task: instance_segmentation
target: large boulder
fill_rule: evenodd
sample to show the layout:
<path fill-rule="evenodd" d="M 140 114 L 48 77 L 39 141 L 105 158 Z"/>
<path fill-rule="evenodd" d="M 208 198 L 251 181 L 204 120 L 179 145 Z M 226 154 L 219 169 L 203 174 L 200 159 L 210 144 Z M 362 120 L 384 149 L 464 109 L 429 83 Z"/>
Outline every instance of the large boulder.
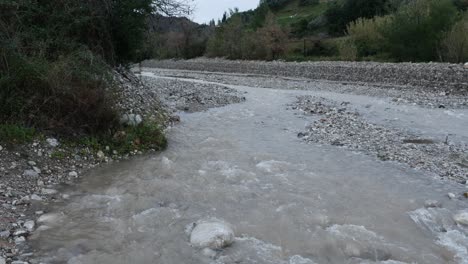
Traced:
<path fill-rule="evenodd" d="M 463 210 L 465 211 L 460 211 L 456 213 L 453 217 L 454 221 L 458 223 L 459 224 L 463 225 L 467 225 L 468 227 L 468 210 Z"/>
<path fill-rule="evenodd" d="M 209 220 L 207 221 L 200 221 L 194 224 L 194 226 L 190 234 L 190 243 L 195 247 L 200 248 L 221 249 L 226 247 L 232 244 L 235 237 L 234 232 L 232 228 L 229 224 L 222 221 L 216 220 Z"/>

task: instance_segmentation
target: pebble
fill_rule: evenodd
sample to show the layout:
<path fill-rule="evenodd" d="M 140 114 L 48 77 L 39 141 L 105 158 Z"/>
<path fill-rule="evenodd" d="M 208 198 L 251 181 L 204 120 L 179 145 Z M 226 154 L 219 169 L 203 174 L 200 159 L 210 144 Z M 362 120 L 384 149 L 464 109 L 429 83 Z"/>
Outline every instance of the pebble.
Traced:
<path fill-rule="evenodd" d="M 52 195 L 58 193 L 58 191 L 54 189 L 50 189 L 44 188 L 42 190 L 41 188 L 41 193 L 45 195 Z"/>
<path fill-rule="evenodd" d="M 0 232 L 0 238 L 3 238 L 4 239 L 9 237 L 10 236 L 10 232 L 9 230 L 5 230 L 5 231 Z"/>
<path fill-rule="evenodd" d="M 14 238 L 15 245 L 16 244 L 20 244 L 25 242 L 26 240 L 27 239 L 23 236 L 18 236 Z"/>
<path fill-rule="evenodd" d="M 426 200 L 425 203 L 425 207 L 428 208 L 432 208 L 441 207 L 440 201 L 439 203 L 437 200 Z"/>
<path fill-rule="evenodd" d="M 28 177 L 35 177 L 33 178 L 39 177 L 39 173 L 37 171 L 33 170 L 26 170 L 23 172 L 23 176 Z"/>
<path fill-rule="evenodd" d="M 5 258 L 4 258 L 0 256 L 0 264 L 6 264 L 6 262 Z"/>
<path fill-rule="evenodd" d="M 35 194 L 32 194 L 30 198 L 32 200 L 38 201 L 42 201 L 42 199 L 39 195 Z"/>
<path fill-rule="evenodd" d="M 49 146 L 54 147 L 58 147 L 59 145 L 59 143 L 57 139 L 53 138 L 47 138 L 46 141 L 49 145 Z"/>
<path fill-rule="evenodd" d="M 30 221 L 26 221 L 23 225 L 29 232 L 32 232 L 34 230 L 35 226 L 35 222 L 32 220 L 28 220 Z"/>
<path fill-rule="evenodd" d="M 103 151 L 99 150 L 96 155 L 97 155 L 98 159 L 103 160 L 105 157 L 105 155 Z"/>
<path fill-rule="evenodd" d="M 201 221 L 197 223 L 191 232 L 190 237 L 190 243 L 194 246 L 200 248 L 221 249 L 228 246 L 232 244 L 234 240 L 234 232 L 230 225 L 222 221 L 216 220 L 212 220 L 208 221 Z"/>
<path fill-rule="evenodd" d="M 73 171 L 69 172 L 68 176 L 71 177 L 75 178 L 78 177 L 78 173 L 76 171 Z"/>
<path fill-rule="evenodd" d="M 464 65 L 464 68 L 467 69 L 468 69 L 468 63 L 467 61 Z"/>
<path fill-rule="evenodd" d="M 455 199 L 456 197 L 456 195 L 452 193 L 448 193 L 448 197 L 451 199 Z"/>
<path fill-rule="evenodd" d="M 20 230 L 16 230 L 13 234 L 15 236 L 24 236 L 28 234 L 28 231 L 23 229 L 18 229 Z"/>
<path fill-rule="evenodd" d="M 36 166 L 37 165 L 36 162 L 32 161 L 28 161 L 28 165 L 32 166 Z"/>

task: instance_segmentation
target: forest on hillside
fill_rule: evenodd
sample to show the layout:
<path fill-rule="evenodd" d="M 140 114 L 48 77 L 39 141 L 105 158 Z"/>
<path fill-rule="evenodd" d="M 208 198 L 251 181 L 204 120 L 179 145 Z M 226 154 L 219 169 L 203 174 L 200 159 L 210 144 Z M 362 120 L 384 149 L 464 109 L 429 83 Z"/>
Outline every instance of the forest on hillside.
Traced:
<path fill-rule="evenodd" d="M 174 57 L 189 58 L 198 56 L 221 57 L 230 59 L 269 60 L 281 59 L 290 60 L 365 60 L 401 62 L 406 61 L 437 61 L 458 63 L 468 61 L 468 0 L 379 0 L 375 1 L 361 0 L 261 0 L 257 8 L 253 10 L 242 12 L 235 8 L 230 10 L 218 21 L 211 21 L 206 27 L 210 33 L 202 38 L 194 37 L 194 33 L 179 34 L 180 41 L 174 41 L 174 34 L 169 42 L 165 36 L 160 36 L 158 47 L 163 48 L 165 41 L 177 49 L 193 50 L 190 45 L 196 46 L 197 52 L 186 54 L 155 56 L 161 58 Z"/>

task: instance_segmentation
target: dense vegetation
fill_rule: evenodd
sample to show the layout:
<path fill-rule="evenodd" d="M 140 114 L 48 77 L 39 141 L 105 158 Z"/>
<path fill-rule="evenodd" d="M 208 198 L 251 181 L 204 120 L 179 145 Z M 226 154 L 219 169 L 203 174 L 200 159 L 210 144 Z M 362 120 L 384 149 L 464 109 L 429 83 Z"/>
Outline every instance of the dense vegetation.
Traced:
<path fill-rule="evenodd" d="M 233 10 L 225 15 L 218 23 L 214 36 L 209 40 L 206 55 L 226 57 L 232 59 L 275 59 L 279 58 L 297 60 L 316 59 L 363 60 L 396 61 L 434 61 L 463 62 L 468 60 L 468 17 L 467 12 L 468 0 L 333 0 L 329 1 L 305 0 L 261 0 L 258 9 L 240 13 Z"/>
<path fill-rule="evenodd" d="M 69 136 L 84 135 L 101 135 L 115 131 L 119 128 L 117 112 L 114 106 L 116 99 L 112 90 L 116 88 L 111 71 L 114 66 L 139 60 L 145 57 L 143 46 L 148 15 L 160 11 L 175 12 L 185 7 L 178 1 L 129 0 L 4 0 L 0 2 L 0 80 L 0 121 L 3 127 L 1 135 L 10 135 L 22 127 L 26 130 L 33 129 L 43 132 Z"/>

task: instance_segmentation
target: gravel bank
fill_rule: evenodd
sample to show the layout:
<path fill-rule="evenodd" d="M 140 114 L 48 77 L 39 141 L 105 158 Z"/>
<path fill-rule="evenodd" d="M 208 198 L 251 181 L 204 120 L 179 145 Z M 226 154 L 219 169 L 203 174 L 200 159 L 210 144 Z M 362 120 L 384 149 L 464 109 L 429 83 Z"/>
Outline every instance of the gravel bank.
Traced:
<path fill-rule="evenodd" d="M 162 76 L 168 76 L 182 78 L 199 79 L 207 81 L 235 85 L 264 88 L 299 90 L 324 91 L 328 91 L 346 94 L 365 95 L 383 98 L 390 98 L 395 104 L 412 104 L 421 106 L 427 108 L 446 108 L 451 109 L 464 108 L 468 108 L 468 94 L 452 94 L 444 90 L 438 91 L 433 91 L 406 86 L 374 84 L 328 81 L 319 81 L 302 78 L 290 78 L 278 76 L 257 76 L 241 74 L 213 73 L 205 73 L 193 71 L 186 71 L 146 68 L 145 71 L 150 71 Z"/>
<path fill-rule="evenodd" d="M 302 111 L 306 115 L 316 116 L 317 120 L 307 126 L 304 132 L 299 133 L 299 137 L 308 142 L 321 143 L 363 152 L 367 154 L 375 156 L 384 161 L 394 161 L 406 164 L 416 169 L 428 171 L 445 178 L 466 184 L 468 177 L 468 143 L 455 144 L 448 139 L 444 142 L 437 141 L 430 138 L 423 138 L 407 130 L 387 127 L 370 123 L 357 112 L 348 107 L 349 102 L 337 102 L 314 96 L 302 96 L 292 105 L 293 109 Z"/>
<path fill-rule="evenodd" d="M 143 76 L 142 81 L 154 92 L 155 96 L 159 98 L 167 108 L 176 111 L 194 112 L 206 110 L 210 108 L 223 106 L 234 103 L 239 103 L 245 100 L 244 96 L 236 90 L 228 88 L 224 86 L 210 84 L 187 82 L 182 79 L 165 79 Z"/>
<path fill-rule="evenodd" d="M 384 85 L 387 84 L 402 86 L 398 89 L 421 89 L 426 92 L 430 92 L 452 94 L 468 95 L 468 70 L 463 68 L 463 64 L 423 63 L 388 63 L 366 62 L 304 62 L 300 63 L 292 62 L 285 62 L 231 61 L 219 59 L 207 59 L 201 58 L 192 60 L 182 61 L 167 60 L 161 61 L 146 61 L 142 65 L 146 67 L 203 71 L 268 75 L 288 77 L 300 77 L 318 80 L 324 80 L 344 82 L 349 82 Z"/>
<path fill-rule="evenodd" d="M 89 170 L 103 163 L 109 163 L 129 158 L 143 153 L 135 151 L 129 154 L 122 155 L 109 148 L 97 152 L 87 147 L 78 146 L 74 147 L 64 143 L 61 139 L 50 138 L 39 139 L 31 143 L 19 145 L 0 145 L 0 263 L 22 263 L 27 261 L 32 254 L 29 250 L 27 240 L 31 232 L 41 227 L 40 217 L 47 214 L 47 209 L 52 204 L 68 199 L 60 193 L 61 187 L 73 184 L 78 178 Z M 221 86 L 186 83 L 181 81 L 149 78 L 143 76 L 143 82 L 133 74 L 123 69 L 117 69 L 114 75 L 119 86 L 115 94 L 122 99 L 118 104 L 119 109 L 122 114 L 140 115 L 144 119 L 167 120 L 178 120 L 172 113 L 180 110 L 194 112 L 245 100 L 239 92 Z"/>

